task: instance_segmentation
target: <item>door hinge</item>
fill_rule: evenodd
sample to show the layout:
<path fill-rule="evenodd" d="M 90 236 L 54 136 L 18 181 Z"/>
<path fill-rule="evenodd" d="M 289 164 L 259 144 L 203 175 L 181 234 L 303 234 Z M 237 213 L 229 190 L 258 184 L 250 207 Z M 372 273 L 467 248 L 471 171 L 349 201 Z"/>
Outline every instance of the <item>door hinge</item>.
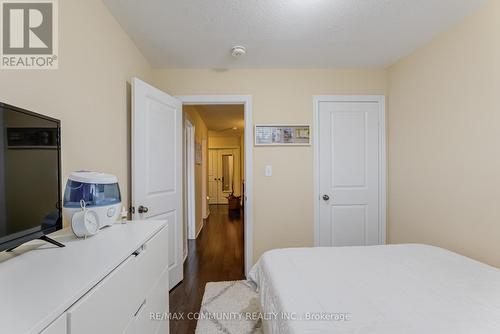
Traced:
<path fill-rule="evenodd" d="M 132 214 L 135 214 L 135 208 L 136 207 L 132 206 L 129 208 L 129 212 Z"/>

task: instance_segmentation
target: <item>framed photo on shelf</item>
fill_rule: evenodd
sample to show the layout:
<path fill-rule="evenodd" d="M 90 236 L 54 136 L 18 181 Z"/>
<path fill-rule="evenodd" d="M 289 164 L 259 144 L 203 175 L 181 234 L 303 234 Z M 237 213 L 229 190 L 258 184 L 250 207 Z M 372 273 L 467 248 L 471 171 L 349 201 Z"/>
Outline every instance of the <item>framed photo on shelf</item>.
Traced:
<path fill-rule="evenodd" d="M 255 125 L 254 136 L 254 146 L 308 146 L 311 144 L 310 140 L 311 136 L 310 125 Z"/>

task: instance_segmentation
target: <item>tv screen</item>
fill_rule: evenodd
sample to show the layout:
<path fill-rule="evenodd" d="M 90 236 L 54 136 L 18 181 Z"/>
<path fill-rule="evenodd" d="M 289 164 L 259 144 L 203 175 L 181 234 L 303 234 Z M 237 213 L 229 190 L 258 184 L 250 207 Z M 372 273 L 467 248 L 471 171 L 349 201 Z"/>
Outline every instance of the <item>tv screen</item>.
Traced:
<path fill-rule="evenodd" d="M 12 106 L 0 102 L 0 251 L 15 247 L 32 239 L 38 238 L 62 228 L 60 181 L 60 121 Z"/>

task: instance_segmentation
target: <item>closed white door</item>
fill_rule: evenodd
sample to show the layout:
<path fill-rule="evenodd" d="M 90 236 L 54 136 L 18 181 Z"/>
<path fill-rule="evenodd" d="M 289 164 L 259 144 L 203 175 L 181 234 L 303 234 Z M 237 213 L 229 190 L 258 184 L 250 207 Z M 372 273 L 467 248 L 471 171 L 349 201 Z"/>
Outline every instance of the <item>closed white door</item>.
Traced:
<path fill-rule="evenodd" d="M 182 259 L 183 249 L 182 206 L 182 102 L 134 77 L 132 82 L 132 204 L 134 209 L 133 218 L 137 220 L 167 220 L 169 235 L 169 287 L 171 288 L 178 284 L 183 278 L 183 263 Z"/>
<path fill-rule="evenodd" d="M 383 229 L 381 218 L 381 176 L 380 164 L 382 145 L 381 135 L 379 123 L 381 119 L 381 101 L 329 101 L 318 103 L 319 187 L 319 228 L 318 237 L 320 246 L 343 246 L 374 245 L 383 243 L 385 238 L 382 234 Z"/>

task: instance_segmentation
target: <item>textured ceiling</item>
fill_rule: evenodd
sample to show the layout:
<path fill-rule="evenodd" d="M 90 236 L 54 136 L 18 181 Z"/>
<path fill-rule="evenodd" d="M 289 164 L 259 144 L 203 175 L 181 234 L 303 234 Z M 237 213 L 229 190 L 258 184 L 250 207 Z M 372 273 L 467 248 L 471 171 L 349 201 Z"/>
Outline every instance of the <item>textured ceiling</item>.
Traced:
<path fill-rule="evenodd" d="M 229 136 L 239 135 L 243 132 L 244 126 L 244 109 L 243 105 L 195 105 L 194 108 L 199 114 L 207 126 L 208 130 L 217 132 L 212 135 Z M 236 126 L 236 130 L 232 129 Z"/>
<path fill-rule="evenodd" d="M 304 68 L 345 67 L 377 67 L 390 65 L 432 39 L 437 34 L 447 29 L 483 4 L 486 0 L 139 0 L 103 0 L 110 10 L 154 67 L 179 68 Z M 245 45 L 249 51 L 242 59 L 234 60 L 230 54 L 230 48 L 235 45 Z"/>

